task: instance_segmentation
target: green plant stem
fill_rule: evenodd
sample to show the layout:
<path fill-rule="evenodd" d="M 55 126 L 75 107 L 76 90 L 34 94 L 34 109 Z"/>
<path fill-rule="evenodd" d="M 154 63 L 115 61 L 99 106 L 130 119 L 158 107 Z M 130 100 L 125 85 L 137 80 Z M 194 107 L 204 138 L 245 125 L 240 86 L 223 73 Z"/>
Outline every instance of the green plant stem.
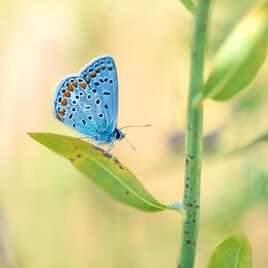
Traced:
<path fill-rule="evenodd" d="M 201 168 L 202 150 L 203 136 L 202 132 L 203 128 L 203 109 L 202 105 L 195 107 L 191 104 L 195 95 L 202 89 L 203 83 L 203 74 L 207 37 L 208 20 L 209 14 L 210 0 L 199 0 L 194 14 L 194 28 L 191 53 L 191 64 L 190 81 L 188 97 L 187 112 L 186 140 L 185 155 L 186 159 L 185 163 L 184 196 L 183 203 L 185 211 L 185 216 L 183 224 L 182 237 L 182 241 L 180 259 L 178 267 L 181 268 L 193 268 L 194 264 L 197 238 L 199 226 L 200 196 L 200 182 Z"/>

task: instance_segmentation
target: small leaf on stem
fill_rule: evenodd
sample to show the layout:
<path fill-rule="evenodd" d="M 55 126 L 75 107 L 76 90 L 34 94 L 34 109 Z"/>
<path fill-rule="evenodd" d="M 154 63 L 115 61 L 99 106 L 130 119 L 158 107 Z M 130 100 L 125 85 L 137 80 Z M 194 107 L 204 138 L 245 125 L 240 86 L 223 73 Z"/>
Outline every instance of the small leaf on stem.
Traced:
<path fill-rule="evenodd" d="M 198 104 L 206 98 L 211 98 L 217 100 L 225 100 L 229 99 L 249 85 L 253 81 L 256 76 L 266 57 L 268 48 L 268 1 L 266 1 L 261 5 L 259 5 L 248 13 L 238 24 L 219 49 L 216 55 L 207 81 L 202 91 L 195 96 L 194 105 Z"/>
<path fill-rule="evenodd" d="M 190 13 L 193 13 L 195 9 L 196 5 L 194 2 L 195 1 L 189 0 L 180 0 L 181 2 Z"/>
<path fill-rule="evenodd" d="M 236 234 L 228 237 L 220 244 L 216 247 L 209 260 L 207 268 L 251 268 L 252 264 L 251 247 L 247 237 L 242 234 Z"/>

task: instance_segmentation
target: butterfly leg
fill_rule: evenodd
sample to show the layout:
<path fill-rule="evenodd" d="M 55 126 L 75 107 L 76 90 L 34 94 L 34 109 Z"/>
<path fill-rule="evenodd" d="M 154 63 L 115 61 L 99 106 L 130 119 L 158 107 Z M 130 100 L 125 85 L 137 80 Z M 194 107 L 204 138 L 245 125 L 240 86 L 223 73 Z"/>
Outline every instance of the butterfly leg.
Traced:
<path fill-rule="evenodd" d="M 113 148 L 114 142 L 116 140 L 113 140 L 109 145 L 109 146 L 106 152 L 107 153 L 109 154 Z"/>

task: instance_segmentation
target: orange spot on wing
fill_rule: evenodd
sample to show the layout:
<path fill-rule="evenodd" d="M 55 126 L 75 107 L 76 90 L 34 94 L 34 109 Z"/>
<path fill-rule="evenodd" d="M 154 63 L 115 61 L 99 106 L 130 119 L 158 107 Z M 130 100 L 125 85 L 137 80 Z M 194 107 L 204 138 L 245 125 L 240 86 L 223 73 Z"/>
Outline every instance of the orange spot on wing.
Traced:
<path fill-rule="evenodd" d="M 74 83 L 73 81 L 71 85 L 75 87 L 77 87 L 77 81 L 74 81 Z"/>
<path fill-rule="evenodd" d="M 72 84 L 66 87 L 68 88 L 65 88 L 69 91 L 73 91 L 73 85 Z"/>
<path fill-rule="evenodd" d="M 95 77 L 96 76 L 96 72 L 94 71 L 90 73 L 91 78 L 92 77 Z"/>
<path fill-rule="evenodd" d="M 80 88 L 81 88 L 85 89 L 86 87 L 86 83 L 84 82 L 80 84 Z"/>
<path fill-rule="evenodd" d="M 59 114 L 62 118 L 65 114 L 65 109 L 61 109 L 59 112 Z"/>
<path fill-rule="evenodd" d="M 67 102 L 65 98 L 62 98 L 60 102 L 61 105 L 63 106 L 67 105 Z"/>
<path fill-rule="evenodd" d="M 63 95 L 66 97 L 70 97 L 70 93 L 68 91 L 64 91 Z"/>

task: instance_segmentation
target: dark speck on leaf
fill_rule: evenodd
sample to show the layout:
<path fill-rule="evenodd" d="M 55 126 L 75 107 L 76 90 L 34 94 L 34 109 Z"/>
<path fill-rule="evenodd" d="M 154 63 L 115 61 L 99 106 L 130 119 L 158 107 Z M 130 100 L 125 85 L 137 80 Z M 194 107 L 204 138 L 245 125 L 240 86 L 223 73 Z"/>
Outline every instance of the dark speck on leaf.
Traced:
<path fill-rule="evenodd" d="M 105 151 L 103 152 L 103 156 L 104 156 L 108 158 L 112 158 L 112 155 L 109 153 Z"/>
<path fill-rule="evenodd" d="M 102 149 L 96 146 L 92 145 L 94 149 L 103 153 L 104 153 L 106 152 Z"/>
<path fill-rule="evenodd" d="M 83 156 L 81 154 L 77 154 L 74 158 L 70 158 L 71 162 L 73 162 L 77 160 Z"/>
<path fill-rule="evenodd" d="M 120 161 L 116 158 L 113 159 L 116 165 L 117 164 L 121 170 L 122 168 L 123 170 L 123 167 Z"/>

